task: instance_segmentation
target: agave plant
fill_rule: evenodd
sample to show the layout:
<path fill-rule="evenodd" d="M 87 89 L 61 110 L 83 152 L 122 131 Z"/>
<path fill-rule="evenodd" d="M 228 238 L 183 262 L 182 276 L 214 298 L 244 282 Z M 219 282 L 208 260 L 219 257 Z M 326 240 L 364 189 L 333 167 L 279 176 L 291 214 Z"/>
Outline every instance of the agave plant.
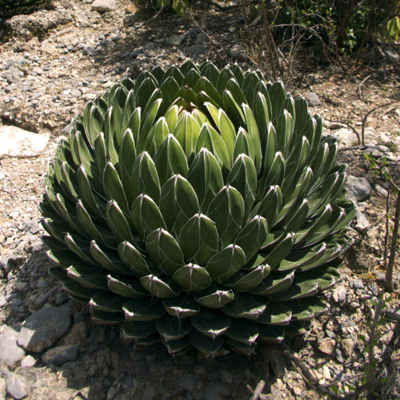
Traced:
<path fill-rule="evenodd" d="M 334 163 L 338 146 L 334 139 L 322 136 L 322 118 L 311 116 L 302 97 L 294 99 L 286 93 L 282 83 L 267 83 L 260 72 L 243 72 L 239 66 L 233 65 L 220 70 L 208 62 L 199 66 L 189 61 L 165 70 L 159 67 L 141 74 L 134 82 L 128 78 L 85 106 L 84 114 L 75 118 L 68 140 L 60 142 L 45 181 L 46 191 L 41 206 L 44 227 L 49 235 L 43 239 L 58 266 L 51 269 L 51 274 L 60 279 L 72 298 L 89 303 L 93 320 L 106 324 L 122 323 L 123 334 L 141 344 L 150 344 L 161 340 L 171 354 L 181 354 L 190 344 L 210 357 L 230 350 L 249 355 L 254 349 L 258 340 L 281 342 L 285 335 L 299 332 L 304 322 L 328 309 L 319 293 L 331 287 L 340 279 L 338 258 L 349 244 L 342 233 L 355 214 L 354 204 L 344 198 L 345 167 Z"/>
<path fill-rule="evenodd" d="M 31 12 L 36 9 L 49 3 L 52 0 L 0 0 L 0 17 L 5 17 L 3 18 L 9 17 L 20 14 L 26 14 Z"/>

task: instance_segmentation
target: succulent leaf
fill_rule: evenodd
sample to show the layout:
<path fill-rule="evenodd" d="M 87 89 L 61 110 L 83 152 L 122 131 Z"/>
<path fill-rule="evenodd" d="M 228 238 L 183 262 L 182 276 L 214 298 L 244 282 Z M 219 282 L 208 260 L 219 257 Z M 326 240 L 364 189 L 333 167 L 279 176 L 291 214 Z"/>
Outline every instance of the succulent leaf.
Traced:
<path fill-rule="evenodd" d="M 281 82 L 267 83 L 260 71 L 244 71 L 236 64 L 220 70 L 208 61 L 199 66 L 190 60 L 167 69 L 159 67 L 139 75 L 136 80 L 126 79 L 86 105 L 83 114 L 74 118 L 68 139 L 60 141 L 44 181 L 45 191 L 40 208 L 43 215 L 42 226 L 48 234 L 43 237 L 49 256 L 60 265 L 49 270 L 60 281 L 72 299 L 89 304 L 93 321 L 105 324 L 122 324 L 123 335 L 144 346 L 161 341 L 171 355 L 181 355 L 191 345 L 211 358 L 230 351 L 247 355 L 253 352 L 258 341 L 281 343 L 285 336 L 304 332 L 303 323 L 329 310 L 319 293 L 330 288 L 340 280 L 340 258 L 351 242 L 342 234 L 357 212 L 354 204 L 345 198 L 346 168 L 336 164 L 337 140 L 322 135 L 322 118 L 310 114 L 305 99 L 288 95 Z"/>

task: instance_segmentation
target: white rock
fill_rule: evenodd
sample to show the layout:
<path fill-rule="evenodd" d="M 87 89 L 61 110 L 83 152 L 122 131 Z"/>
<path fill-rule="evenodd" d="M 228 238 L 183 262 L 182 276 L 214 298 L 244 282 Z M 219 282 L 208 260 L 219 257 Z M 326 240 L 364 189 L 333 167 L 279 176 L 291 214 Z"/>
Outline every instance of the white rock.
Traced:
<path fill-rule="evenodd" d="M 350 147 L 356 144 L 358 144 L 358 138 L 356 134 L 351 130 L 345 128 L 341 128 L 341 129 L 331 132 L 330 135 L 336 137 L 339 141 L 340 148 L 341 147 Z"/>
<path fill-rule="evenodd" d="M 352 199 L 356 201 L 362 201 L 367 199 L 371 194 L 372 188 L 368 180 L 364 177 L 357 177 L 352 175 L 348 175 L 346 183 L 347 191 L 347 197 Z"/>
<path fill-rule="evenodd" d="M 16 156 L 32 156 L 39 155 L 47 146 L 49 139 L 49 135 L 42 133 L 40 134 L 27 131 L 14 126 L 0 126 L 0 139 L 1 143 L 0 150 L 0 157 L 5 155 Z"/>
<path fill-rule="evenodd" d="M 116 4 L 115 0 L 94 0 L 94 2 L 92 4 L 92 9 L 93 9 L 100 12 L 105 12 L 114 10 L 116 8 Z"/>
<path fill-rule="evenodd" d="M 26 358 L 25 356 L 21 362 L 21 368 L 29 368 L 35 365 L 37 361 L 31 355 L 27 355 Z"/>
<path fill-rule="evenodd" d="M 326 380 L 330 380 L 331 378 L 331 374 L 329 369 L 326 364 L 325 366 L 324 364 L 323 369 L 323 375 Z"/>

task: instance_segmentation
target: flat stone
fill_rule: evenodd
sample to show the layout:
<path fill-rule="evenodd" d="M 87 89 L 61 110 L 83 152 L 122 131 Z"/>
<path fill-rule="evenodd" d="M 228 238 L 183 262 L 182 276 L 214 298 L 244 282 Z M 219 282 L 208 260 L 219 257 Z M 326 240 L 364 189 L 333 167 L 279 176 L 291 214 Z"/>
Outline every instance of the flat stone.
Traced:
<path fill-rule="evenodd" d="M 362 201 L 367 199 L 370 195 L 372 191 L 371 185 L 368 180 L 364 177 L 357 177 L 352 175 L 348 175 L 346 183 L 347 191 L 347 197 L 356 201 Z"/>
<path fill-rule="evenodd" d="M 4 378 L 0 377 L 0 400 L 5 400 L 6 398 L 6 380 Z"/>
<path fill-rule="evenodd" d="M 5 306 L 7 304 L 7 300 L 5 296 L 4 295 L 0 295 L 0 308 Z"/>
<path fill-rule="evenodd" d="M 356 144 L 358 144 L 358 138 L 357 134 L 353 131 L 349 129 L 345 128 L 342 128 L 331 132 L 330 131 L 330 135 L 338 139 L 340 147 L 350 147 Z"/>
<path fill-rule="evenodd" d="M 340 343 L 342 350 L 345 356 L 350 357 L 352 354 L 354 347 L 354 341 L 350 338 L 345 338 L 347 339 L 343 339 Z"/>
<path fill-rule="evenodd" d="M 49 135 L 45 134 L 40 134 L 27 131 L 14 126 L 0 126 L 0 136 L 1 144 L 0 151 L 0 157 L 5 155 L 16 156 L 24 155 L 25 156 L 32 156 L 39 155 L 47 146 L 49 139 Z"/>
<path fill-rule="evenodd" d="M 76 323 L 75 323 L 67 334 L 61 339 L 59 344 L 62 345 L 78 345 L 82 343 L 86 338 L 87 334 L 87 330 L 86 325 L 84 321 L 80 321 Z"/>
<path fill-rule="evenodd" d="M 67 362 L 73 361 L 77 358 L 78 354 L 78 347 L 80 346 L 74 345 L 66 345 L 64 346 L 57 346 L 50 349 L 43 354 L 42 359 L 43 363 L 46 365 L 52 364 L 56 366 L 60 366 Z"/>
<path fill-rule="evenodd" d="M 322 105 L 321 104 L 321 102 L 317 94 L 313 92 L 309 92 L 308 94 L 307 92 L 306 98 L 307 102 L 310 107 L 314 107 Z"/>
<path fill-rule="evenodd" d="M 196 388 L 197 378 L 197 377 L 193 375 L 190 375 L 185 378 L 179 381 L 179 386 L 186 390 L 191 391 L 192 391 Z"/>
<path fill-rule="evenodd" d="M 270 364 L 274 373 L 277 378 L 283 378 L 286 372 L 286 361 L 282 354 L 276 351 L 271 350 L 269 351 L 268 352 L 268 361 Z"/>
<path fill-rule="evenodd" d="M 21 362 L 21 368 L 30 368 L 34 366 L 36 364 L 37 360 L 33 357 L 31 355 L 27 355 Z"/>
<path fill-rule="evenodd" d="M 356 215 L 356 222 L 355 229 L 358 231 L 362 232 L 369 228 L 370 226 L 370 224 L 366 216 L 357 208 Z"/>
<path fill-rule="evenodd" d="M 229 52 L 232 59 L 239 61 L 247 61 L 248 58 L 246 49 L 243 46 L 239 45 L 234 45 L 230 48 Z"/>
<path fill-rule="evenodd" d="M 334 290 L 332 296 L 334 300 L 338 303 L 342 303 L 346 301 L 347 293 L 346 287 L 342 285 L 338 285 Z"/>
<path fill-rule="evenodd" d="M 50 307 L 38 311 L 28 317 L 22 324 L 22 328 L 17 340 L 19 345 L 28 351 L 38 353 L 52 346 L 61 337 L 68 331 L 71 322 L 70 313 L 66 308 Z"/>
<path fill-rule="evenodd" d="M 8 394 L 16 400 L 22 399 L 28 396 L 29 392 L 29 388 L 25 378 L 19 374 L 8 372 L 6 378 L 6 390 Z"/>
<path fill-rule="evenodd" d="M 207 46 L 206 46 L 203 44 L 195 44 L 197 45 L 193 45 L 186 48 L 186 53 L 189 54 L 194 55 L 198 55 L 203 54 L 207 52 Z"/>
<path fill-rule="evenodd" d="M 184 35 L 174 35 L 167 40 L 167 44 L 171 45 L 172 46 L 177 46 L 181 45 L 184 40 L 185 40 L 186 36 Z"/>
<path fill-rule="evenodd" d="M 116 4 L 115 0 L 94 0 L 94 2 L 92 4 L 92 9 L 97 11 L 100 12 L 106 12 L 115 10 L 116 6 Z"/>
<path fill-rule="evenodd" d="M 353 288 L 358 289 L 363 289 L 364 287 L 364 285 L 361 279 L 355 279 L 353 282 Z"/>
<path fill-rule="evenodd" d="M 11 367 L 17 363 L 24 357 L 25 353 L 23 349 L 17 345 L 17 338 L 19 333 L 13 329 L 8 326 L 4 333 L 0 335 L 0 359 L 7 363 Z"/>
<path fill-rule="evenodd" d="M 322 338 L 318 343 L 318 349 L 323 353 L 329 355 L 334 355 L 335 353 L 335 349 L 336 343 L 334 339 L 328 338 Z"/>
<path fill-rule="evenodd" d="M 142 396 L 142 400 L 152 400 L 154 397 L 156 393 L 154 386 L 150 385 L 147 385 L 145 390 Z"/>

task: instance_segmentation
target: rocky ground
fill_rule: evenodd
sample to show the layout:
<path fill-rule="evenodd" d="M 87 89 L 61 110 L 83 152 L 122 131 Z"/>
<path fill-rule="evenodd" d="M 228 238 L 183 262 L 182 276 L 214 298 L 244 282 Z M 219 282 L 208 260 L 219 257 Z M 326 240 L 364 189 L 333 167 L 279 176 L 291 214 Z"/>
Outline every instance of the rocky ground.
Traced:
<path fill-rule="evenodd" d="M 87 308 L 69 300 L 59 284 L 46 272 L 51 264 L 42 245 L 38 206 L 43 190 L 43 177 L 57 143 L 68 132 L 67 127 L 73 117 L 83 110 L 85 103 L 127 76 L 134 77 L 141 71 L 158 65 L 169 66 L 190 57 L 200 62 L 208 57 L 220 67 L 233 60 L 251 68 L 255 60 L 241 30 L 242 18 L 236 14 L 195 12 L 194 18 L 179 19 L 172 14 L 142 25 L 130 0 L 105 1 L 109 7 L 97 6 L 99 0 L 54 0 L 54 7 L 28 16 L 17 16 L 2 22 L 3 37 L 0 46 L 0 316 L 0 398 L 29 399 L 141 399 L 314 399 L 327 398 L 326 388 L 345 394 L 353 391 L 352 385 L 360 385 L 368 367 L 375 369 L 379 378 L 385 378 L 378 388 L 381 399 L 400 398 L 400 355 L 398 339 L 399 303 L 397 292 L 386 302 L 387 307 L 369 360 L 367 343 L 384 278 L 382 263 L 387 184 L 370 172 L 363 156 L 364 150 L 380 159 L 386 157 L 393 172 L 400 171 L 400 99 L 399 86 L 394 74 L 400 57 L 393 48 L 390 59 L 382 59 L 371 68 L 367 63 L 362 69 L 353 68 L 346 76 L 340 68 L 308 71 L 301 81 L 290 81 L 289 88 L 294 94 L 307 96 L 312 111 L 325 116 L 325 133 L 340 138 L 340 160 L 349 164 L 349 191 L 359 206 L 359 214 L 348 234 L 354 238 L 354 245 L 347 254 L 342 270 L 344 280 L 325 296 L 332 306 L 331 313 L 314 321 L 305 337 L 291 338 L 279 348 L 261 346 L 254 356 L 248 358 L 231 355 L 217 360 L 206 359 L 192 350 L 180 358 L 170 358 L 162 347 L 143 350 L 122 339 L 117 328 L 98 326 L 90 321 Z M 395 273 L 396 289 L 399 279 L 399 263 L 397 259 Z M 364 128 L 366 147 L 358 146 Z M 374 112 L 364 121 L 365 115 L 378 106 L 383 106 Z"/>

